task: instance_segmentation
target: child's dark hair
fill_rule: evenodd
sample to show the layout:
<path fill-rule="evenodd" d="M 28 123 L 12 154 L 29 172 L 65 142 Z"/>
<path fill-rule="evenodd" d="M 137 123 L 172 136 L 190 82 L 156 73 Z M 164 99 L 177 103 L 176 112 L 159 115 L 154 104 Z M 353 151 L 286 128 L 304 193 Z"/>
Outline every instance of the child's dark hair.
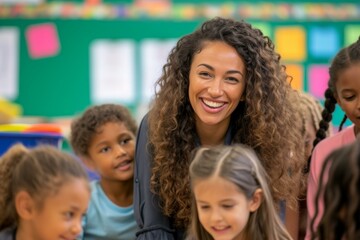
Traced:
<path fill-rule="evenodd" d="M 116 122 L 123 123 L 127 129 L 131 131 L 135 136 L 137 132 L 137 125 L 135 120 L 132 116 L 129 110 L 125 107 L 121 105 L 113 104 L 102 104 L 104 105 L 93 106 L 89 108 L 78 118 L 73 121 L 71 127 L 71 133 L 70 142 L 73 149 L 76 154 L 84 156 L 87 156 L 90 142 L 94 134 L 105 124 L 111 122 Z"/>
<path fill-rule="evenodd" d="M 353 65 L 360 62 L 360 36 L 357 41 L 347 47 L 341 49 L 337 54 L 333 60 L 329 69 L 330 78 L 328 82 L 328 87 L 325 92 L 325 98 L 324 109 L 322 113 L 322 119 L 319 124 L 319 128 L 316 134 L 316 137 L 313 143 L 313 148 L 322 140 L 326 137 L 326 132 L 332 119 L 332 114 L 335 109 L 335 105 L 337 102 L 335 97 L 336 91 L 336 82 L 341 72 Z M 348 116 L 345 115 L 339 127 L 340 132 Z M 308 170 L 310 165 L 311 157 L 309 157 L 307 169 Z"/>
<path fill-rule="evenodd" d="M 32 149 L 28 149 L 21 144 L 17 144 L 9 149 L 0 159 L 0 230 L 10 227 L 16 227 L 19 219 L 15 208 L 14 199 L 17 193 L 22 190 L 26 191 L 36 202 L 40 208 L 45 198 L 51 195 L 55 195 L 63 185 L 75 178 L 80 178 L 88 181 L 88 176 L 85 170 L 79 162 L 74 157 L 51 146 L 39 146 Z"/>
<path fill-rule="evenodd" d="M 319 214 L 319 203 L 320 199 L 324 199 L 324 213 L 318 225 L 317 229 L 314 229 L 316 216 L 311 221 L 312 239 L 327 240 L 345 239 L 350 240 L 360 239 L 360 140 L 358 137 L 355 142 L 334 151 L 326 158 L 321 173 L 319 183 L 319 188 L 316 197 L 316 205 L 314 217 Z"/>

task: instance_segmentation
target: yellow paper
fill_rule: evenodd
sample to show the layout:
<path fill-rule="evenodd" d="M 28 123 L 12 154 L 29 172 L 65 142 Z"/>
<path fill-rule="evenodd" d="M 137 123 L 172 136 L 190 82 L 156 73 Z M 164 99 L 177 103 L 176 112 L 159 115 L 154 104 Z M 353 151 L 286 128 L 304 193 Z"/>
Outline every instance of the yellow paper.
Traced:
<path fill-rule="evenodd" d="M 301 65 L 293 64 L 287 64 L 286 66 L 286 70 L 287 74 L 293 78 L 291 82 L 291 84 L 292 88 L 298 90 L 303 91 L 304 89 L 304 70 L 302 66 Z"/>
<path fill-rule="evenodd" d="M 300 26 L 290 26 L 288 27 L 279 27 L 275 29 L 275 46 L 278 53 L 280 53 L 282 60 L 289 61 L 304 61 L 306 57 L 306 36 L 305 29 Z"/>

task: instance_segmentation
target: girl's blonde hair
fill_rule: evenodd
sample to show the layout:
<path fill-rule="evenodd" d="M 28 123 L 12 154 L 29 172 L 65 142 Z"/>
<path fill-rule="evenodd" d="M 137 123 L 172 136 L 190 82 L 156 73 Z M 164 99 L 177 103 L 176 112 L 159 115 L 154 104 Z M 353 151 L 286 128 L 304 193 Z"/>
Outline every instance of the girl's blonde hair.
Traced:
<path fill-rule="evenodd" d="M 51 146 L 39 146 L 32 149 L 28 149 L 21 144 L 17 144 L 9 149 L 0 159 L 0 230 L 10 227 L 17 227 L 19 220 L 14 203 L 14 199 L 17 193 L 22 190 L 28 192 L 38 205 L 41 208 L 45 198 L 49 196 L 57 193 L 62 186 L 75 178 L 81 178 L 88 181 L 88 176 L 85 170 L 79 162 L 70 155 L 59 150 Z"/>
<path fill-rule="evenodd" d="M 239 189 L 249 199 L 251 199 L 256 189 L 262 189 L 263 193 L 263 200 L 257 211 L 251 213 L 247 224 L 244 230 L 245 235 L 248 239 L 257 240 L 270 239 L 268 240 L 292 239 L 281 222 L 275 209 L 274 201 L 267 183 L 269 180 L 267 175 L 256 154 L 251 148 L 240 144 L 231 146 L 220 146 L 208 148 L 204 147 L 200 148 L 196 151 L 192 162 L 190 166 L 190 176 L 192 188 L 194 182 L 216 176 L 220 177 L 235 184 Z M 211 235 L 204 229 L 199 220 L 195 199 L 193 194 L 192 209 L 192 220 L 189 232 L 189 239 L 193 238 L 201 240 L 213 239 Z"/>

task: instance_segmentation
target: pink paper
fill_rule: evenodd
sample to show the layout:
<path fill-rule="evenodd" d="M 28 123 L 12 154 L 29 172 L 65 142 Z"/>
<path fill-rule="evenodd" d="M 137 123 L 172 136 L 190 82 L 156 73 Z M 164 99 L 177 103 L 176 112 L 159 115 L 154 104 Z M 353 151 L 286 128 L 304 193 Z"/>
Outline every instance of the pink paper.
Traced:
<path fill-rule="evenodd" d="M 329 66 L 325 65 L 313 65 L 309 67 L 308 76 L 309 90 L 311 94 L 320 99 L 324 99 L 325 98 L 324 93 L 328 86 L 329 75 L 328 70 Z"/>
<path fill-rule="evenodd" d="M 42 24 L 34 25 L 28 28 L 26 32 L 27 43 L 28 45 L 29 53 L 31 57 L 36 58 L 47 57 L 56 55 L 59 51 L 60 46 L 59 45 L 59 41 L 56 26 L 51 23 Z"/>

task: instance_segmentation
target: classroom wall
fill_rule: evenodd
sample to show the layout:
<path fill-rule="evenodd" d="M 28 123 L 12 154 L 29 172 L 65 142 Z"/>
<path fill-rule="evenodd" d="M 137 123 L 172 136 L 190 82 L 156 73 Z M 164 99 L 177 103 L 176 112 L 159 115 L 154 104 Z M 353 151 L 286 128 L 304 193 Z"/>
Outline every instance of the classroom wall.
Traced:
<path fill-rule="evenodd" d="M 173 41 L 186 34 L 190 33 L 206 19 L 218 15 L 240 19 L 244 18 L 259 28 L 274 41 L 277 50 L 281 53 L 283 63 L 288 67 L 288 73 L 294 77 L 293 84 L 294 88 L 309 92 L 321 100 L 328 79 L 327 68 L 333 55 L 341 48 L 355 40 L 360 32 L 360 5 L 357 0 L 338 3 L 334 1 L 319 1 L 315 3 L 299 1 L 286 4 L 279 1 L 264 3 L 260 1 L 244 1 L 240 3 L 216 1 L 212 4 L 205 1 L 177 1 L 153 6 L 137 6 L 138 1 L 126 1 L 120 4 L 116 1 L 104 2 L 99 5 L 87 5 L 86 1 L 78 1 L 66 2 L 50 1 L 38 6 L 18 7 L 11 5 L 0 5 L 0 30 L 10 27 L 18 29 L 19 34 L 18 69 L 18 94 L 11 100 L 23 106 L 24 115 L 52 117 L 77 115 L 90 105 L 106 100 L 94 100 L 92 80 L 94 73 L 92 68 L 91 47 L 94 42 L 103 40 L 109 42 L 132 41 L 134 47 L 133 56 L 129 61 L 133 61 L 134 70 L 128 75 L 130 79 L 119 79 L 124 82 L 114 84 L 119 91 L 131 81 L 133 94 L 130 98 L 110 98 L 109 101 L 122 103 L 128 106 L 139 117 L 146 112 L 149 97 L 144 95 L 145 80 L 146 67 L 142 61 L 144 54 L 144 40 L 156 40 L 159 44 Z M 28 30 L 46 24 L 52 26 L 58 41 L 57 52 L 47 55 L 38 57 L 32 53 Z M 334 118 L 334 126 L 338 125 L 343 114 L 338 108 Z M 164 60 L 163 56 L 158 59 L 158 68 Z M 113 10 L 117 9 L 116 15 L 112 12 L 98 6 Z M 119 66 L 119 74 L 126 71 Z M 153 82 L 157 77 L 152 73 Z"/>

